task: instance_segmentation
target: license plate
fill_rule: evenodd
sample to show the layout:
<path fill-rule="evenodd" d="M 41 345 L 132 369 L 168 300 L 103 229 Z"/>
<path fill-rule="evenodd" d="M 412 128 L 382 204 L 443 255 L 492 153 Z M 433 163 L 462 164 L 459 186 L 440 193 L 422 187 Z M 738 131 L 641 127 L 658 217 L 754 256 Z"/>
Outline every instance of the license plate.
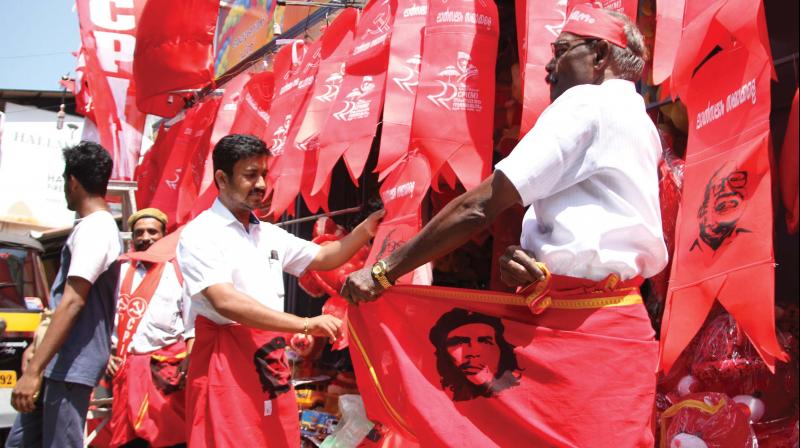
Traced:
<path fill-rule="evenodd" d="M 17 379 L 17 375 L 16 371 L 10 370 L 0 370 L 0 388 L 11 388 L 15 387 Z"/>

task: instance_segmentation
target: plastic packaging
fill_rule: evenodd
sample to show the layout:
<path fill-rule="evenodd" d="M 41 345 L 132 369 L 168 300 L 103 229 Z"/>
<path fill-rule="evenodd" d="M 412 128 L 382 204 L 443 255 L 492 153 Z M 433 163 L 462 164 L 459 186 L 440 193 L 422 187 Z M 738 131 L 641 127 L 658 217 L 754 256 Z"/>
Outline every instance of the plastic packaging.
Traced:
<path fill-rule="evenodd" d="M 342 417 L 331 435 L 327 437 L 320 446 L 322 448 L 355 448 L 367 435 L 374 426 L 372 422 L 367 419 L 363 402 L 360 395 L 352 395 L 348 394 L 339 396 L 339 408 L 342 414 Z"/>

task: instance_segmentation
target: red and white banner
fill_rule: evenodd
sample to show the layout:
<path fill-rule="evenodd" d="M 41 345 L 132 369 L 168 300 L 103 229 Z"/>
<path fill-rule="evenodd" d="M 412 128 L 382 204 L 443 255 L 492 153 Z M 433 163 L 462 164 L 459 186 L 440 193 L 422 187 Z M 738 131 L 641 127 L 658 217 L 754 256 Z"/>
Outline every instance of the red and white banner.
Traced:
<path fill-rule="evenodd" d="M 568 15 L 574 6 L 580 4 L 590 4 L 594 7 L 607 9 L 622 13 L 629 17 L 634 24 L 636 23 L 638 8 L 638 0 L 570 0 L 567 2 L 566 9 Z"/>
<path fill-rule="evenodd" d="M 422 446 L 553 446 L 614 447 L 654 446 L 650 423 L 654 404 L 657 343 L 642 303 L 598 309 L 567 310 L 551 307 L 536 316 L 530 311 L 524 296 L 486 291 L 438 287 L 400 286 L 389 289 L 378 301 L 348 308 L 350 352 L 368 417 L 406 439 L 405 447 L 415 440 Z M 593 282 L 566 280 L 559 288 L 591 291 Z M 636 288 L 629 288 L 634 293 L 600 291 L 591 297 L 621 295 L 636 300 Z M 546 287 L 554 303 L 567 302 L 578 297 L 563 298 L 553 286 Z"/>
<path fill-rule="evenodd" d="M 476 186 L 490 173 L 491 165 L 496 59 L 499 29 L 497 8 L 494 2 L 485 0 L 463 1 L 450 3 L 446 0 L 431 0 L 424 34 L 420 76 L 411 132 L 411 148 L 418 148 L 430 161 L 434 186 L 444 163 L 448 163 L 467 190 Z"/>
<path fill-rule="evenodd" d="M 219 11 L 220 2 L 212 0 L 185 0 L 178 2 L 167 0 L 147 0 L 136 35 L 137 42 L 134 60 L 133 72 L 136 82 L 136 103 L 141 111 L 165 117 L 174 117 L 184 106 L 181 95 L 171 92 L 184 89 L 199 89 L 213 82 L 213 43 Z"/>
<path fill-rule="evenodd" d="M 155 144 L 154 148 L 168 152 L 165 164 L 159 176 L 159 181 L 150 202 L 141 204 L 142 207 L 157 207 L 168 215 L 170 230 L 186 222 L 198 193 L 207 156 L 210 149 L 210 139 L 219 106 L 221 101 L 220 97 L 212 97 L 187 110 L 184 117 L 180 122 L 173 125 L 170 134 L 175 133 L 175 138 L 169 146 Z"/>
<path fill-rule="evenodd" d="M 334 21 L 325 30 L 320 40 L 320 59 L 315 81 L 299 126 L 293 141 L 294 147 L 304 154 L 300 185 L 300 191 L 309 211 L 314 212 L 321 208 L 327 210 L 327 203 L 330 187 L 330 179 L 317 191 L 313 191 L 317 161 L 319 157 L 319 136 L 326 122 L 331 115 L 331 111 L 345 76 L 345 61 L 352 47 L 358 14 L 356 10 L 348 8 L 341 12 Z"/>
<path fill-rule="evenodd" d="M 318 193 L 330 179 L 330 175 L 339 158 L 343 157 L 352 181 L 357 184 L 366 163 L 375 134 L 383 103 L 388 56 L 388 50 L 392 27 L 393 15 L 396 8 L 396 0 L 376 0 L 367 5 L 358 23 L 351 50 L 346 62 L 344 79 L 331 109 L 331 114 L 319 136 L 319 155 L 312 193 Z"/>
<path fill-rule="evenodd" d="M 222 137 L 237 132 L 255 134 L 267 125 L 258 121 L 251 123 L 250 118 L 255 111 L 251 104 L 246 112 L 241 113 L 247 119 L 241 120 L 250 125 L 248 128 L 239 122 L 239 110 L 245 100 L 242 92 L 251 79 L 251 75 L 246 72 L 238 75 L 224 86 L 224 91 L 213 127 L 209 144 L 209 148 L 204 164 L 200 182 L 197 191 L 197 197 L 191 206 L 191 210 L 182 218 L 187 222 L 192 219 L 211 206 L 218 192 L 214 184 L 213 156 L 213 148 Z M 263 110 L 259 110 L 257 116 L 261 118 Z M 268 88 L 271 102 L 271 83 Z M 235 131 L 234 126 L 239 126 Z"/>
<path fill-rule="evenodd" d="M 763 52 L 752 53 L 743 45 L 721 51 L 703 64 L 690 81 L 685 96 L 690 126 L 681 205 L 676 230 L 675 255 L 661 330 L 661 368 L 667 372 L 700 328 L 716 299 L 734 317 L 767 365 L 774 370 L 775 359 L 786 360 L 786 355 L 776 339 L 774 308 L 774 270 L 771 179 L 769 155 L 770 61 Z"/>
<path fill-rule="evenodd" d="M 399 0 L 397 13 L 394 20 L 390 46 L 382 129 L 379 155 L 375 171 L 380 173 L 381 180 L 394 166 L 409 151 L 412 119 L 422 57 L 422 35 L 426 20 L 428 9 L 427 0 Z"/>
<path fill-rule="evenodd" d="M 138 162 L 145 115 L 137 109 L 135 101 L 136 88 L 133 79 L 133 65 L 137 23 L 145 4 L 145 0 L 132 0 L 122 3 L 111 0 L 76 0 L 81 35 L 82 53 L 85 63 L 83 77 L 92 102 L 91 106 L 100 144 L 109 151 L 114 161 L 112 179 L 132 180 Z"/>
<path fill-rule="evenodd" d="M 566 3 L 562 0 L 517 0 L 517 21 L 519 33 L 518 39 L 520 47 L 520 65 L 523 94 L 523 107 L 520 131 L 520 138 L 526 134 L 533 126 L 541 113 L 550 103 L 549 87 L 545 81 L 546 73 L 545 67 L 552 57 L 550 43 L 557 39 L 566 20 Z"/>
<path fill-rule="evenodd" d="M 276 218 L 286 211 L 292 216 L 294 212 L 294 202 L 300 191 L 300 186 L 306 155 L 304 150 L 295 144 L 296 136 L 305 115 L 321 58 L 321 42 L 317 41 L 304 47 L 304 54 L 301 58 L 296 55 L 294 47 L 290 47 L 292 52 L 292 65 L 297 61 L 295 69 L 288 71 L 289 77 L 283 85 L 278 87 L 277 82 L 270 117 L 270 129 L 274 129 L 273 133 L 267 132 L 268 138 L 272 138 L 271 150 L 275 156 L 268 175 L 270 187 L 273 192 L 270 212 Z M 309 202 L 309 209 L 314 207 Z"/>

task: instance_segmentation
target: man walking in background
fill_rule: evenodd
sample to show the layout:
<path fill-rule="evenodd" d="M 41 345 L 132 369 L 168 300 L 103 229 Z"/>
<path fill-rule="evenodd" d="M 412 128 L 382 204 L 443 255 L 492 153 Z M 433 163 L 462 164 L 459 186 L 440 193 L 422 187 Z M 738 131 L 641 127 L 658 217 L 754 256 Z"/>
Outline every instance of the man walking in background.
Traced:
<path fill-rule="evenodd" d="M 6 447 L 83 447 L 84 426 L 91 393 L 105 369 L 109 356 L 110 335 L 114 322 L 116 290 L 119 273 L 117 258 L 120 254 L 122 246 L 117 226 L 104 199 L 113 163 L 107 151 L 98 144 L 84 141 L 64 150 L 64 189 L 68 208 L 77 212 L 79 217 L 61 252 L 61 265 L 51 290 L 51 305 L 55 309 L 47 331 L 33 354 L 27 353 L 22 367 L 23 373 L 12 394 L 12 404 L 21 414 L 17 417 L 6 442 Z"/>

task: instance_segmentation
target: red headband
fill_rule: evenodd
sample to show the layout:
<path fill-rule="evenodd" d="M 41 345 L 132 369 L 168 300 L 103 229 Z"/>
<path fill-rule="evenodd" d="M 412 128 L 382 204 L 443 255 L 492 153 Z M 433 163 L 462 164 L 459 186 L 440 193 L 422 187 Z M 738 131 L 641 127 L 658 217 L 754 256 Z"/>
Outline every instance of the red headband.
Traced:
<path fill-rule="evenodd" d="M 590 4 L 585 3 L 576 5 L 571 11 L 562 30 L 576 35 L 592 37 L 603 39 L 622 48 L 626 48 L 627 44 L 627 40 L 624 28 L 625 24 L 624 21 L 609 14 L 606 10 L 599 8 L 595 8 Z"/>

